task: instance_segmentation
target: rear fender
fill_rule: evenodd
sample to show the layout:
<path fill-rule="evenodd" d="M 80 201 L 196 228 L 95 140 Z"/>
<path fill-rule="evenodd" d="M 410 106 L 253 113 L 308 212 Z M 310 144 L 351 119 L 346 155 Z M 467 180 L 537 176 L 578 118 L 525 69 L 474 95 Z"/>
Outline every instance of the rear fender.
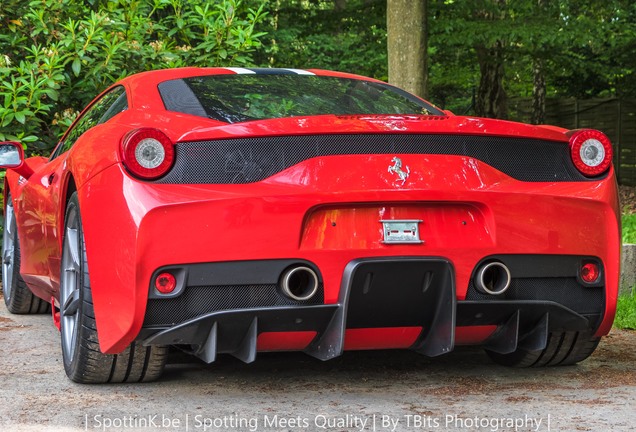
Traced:
<path fill-rule="evenodd" d="M 148 285 L 136 280 L 138 255 L 136 248 L 139 224 L 145 213 L 143 204 L 135 201 L 134 187 L 136 182 L 125 174 L 122 167 L 117 165 L 103 171 L 90 181 L 82 186 L 78 186 L 78 197 L 86 248 L 88 267 L 90 271 L 90 283 L 100 350 L 107 354 L 116 354 L 122 352 L 136 337 L 143 322 L 148 293 Z"/>

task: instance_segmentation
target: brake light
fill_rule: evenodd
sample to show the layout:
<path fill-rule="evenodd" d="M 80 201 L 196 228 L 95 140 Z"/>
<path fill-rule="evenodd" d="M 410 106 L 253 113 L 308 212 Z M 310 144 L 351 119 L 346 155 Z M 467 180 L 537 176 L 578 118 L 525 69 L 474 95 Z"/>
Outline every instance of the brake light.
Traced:
<path fill-rule="evenodd" d="M 127 169 L 134 175 L 143 179 L 155 179 L 160 177 L 167 173 L 172 166 L 174 159 L 174 146 L 170 139 L 160 130 L 151 128 L 141 128 L 132 131 L 124 137 L 122 144 L 122 160 Z"/>
<path fill-rule="evenodd" d="M 574 132 L 570 137 L 571 158 L 577 169 L 585 176 L 592 177 L 600 175 L 607 171 L 611 163 L 613 155 L 613 151 L 611 143 L 608 137 L 600 131 L 588 129 L 582 129 Z"/>

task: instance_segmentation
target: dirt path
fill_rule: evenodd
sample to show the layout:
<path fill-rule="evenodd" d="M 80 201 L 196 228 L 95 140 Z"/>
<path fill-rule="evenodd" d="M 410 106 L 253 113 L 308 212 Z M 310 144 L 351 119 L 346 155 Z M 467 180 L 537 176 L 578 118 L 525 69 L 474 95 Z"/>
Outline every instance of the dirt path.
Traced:
<path fill-rule="evenodd" d="M 324 363 L 298 353 L 262 354 L 251 366 L 224 355 L 213 365 L 177 362 L 169 365 L 161 382 L 141 385 L 86 386 L 72 383 L 65 376 L 61 362 L 59 335 L 47 316 L 12 316 L 0 305 L 0 383 L 2 399 L 0 406 L 0 431 L 250 431 L 279 430 L 458 431 L 471 430 L 494 431 L 630 431 L 636 421 L 636 332 L 616 331 L 606 338 L 592 358 L 578 366 L 535 370 L 514 370 L 493 365 L 479 349 L 464 347 L 444 357 L 429 359 L 407 351 L 354 352 Z"/>

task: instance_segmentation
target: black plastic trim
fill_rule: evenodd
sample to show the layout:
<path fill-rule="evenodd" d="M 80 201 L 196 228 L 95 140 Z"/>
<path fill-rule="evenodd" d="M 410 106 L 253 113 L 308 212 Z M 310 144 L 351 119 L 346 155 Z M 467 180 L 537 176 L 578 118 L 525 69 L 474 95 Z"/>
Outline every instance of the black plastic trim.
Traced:
<path fill-rule="evenodd" d="M 532 328 L 546 313 L 550 313 L 549 331 L 581 330 L 590 330 L 592 326 L 589 319 L 557 303 L 549 301 L 506 301 L 458 301 L 457 306 L 457 326 L 473 326 L 500 325 L 508 320 L 515 313 L 520 312 L 520 328 Z"/>
<path fill-rule="evenodd" d="M 597 287 L 604 286 L 604 269 L 603 264 L 600 258 L 594 256 L 582 255 L 558 255 L 536 254 L 500 254 L 485 257 L 479 262 L 475 268 L 480 267 L 483 263 L 491 261 L 499 261 L 505 264 L 509 269 L 513 278 L 561 277 L 576 277 L 580 284 L 590 287 Z M 580 270 L 583 264 L 589 262 L 593 262 L 597 264 L 601 270 L 601 274 L 598 280 L 594 283 L 585 283 L 580 278 Z"/>
<path fill-rule="evenodd" d="M 149 297 L 153 299 L 174 298 L 182 294 L 187 287 L 198 286 L 217 286 L 278 284 L 281 274 L 288 268 L 292 266 L 308 266 L 316 272 L 320 285 L 322 281 L 322 276 L 317 266 L 309 261 L 300 259 L 285 259 L 275 260 L 253 260 L 175 265 L 161 267 L 153 272 L 151 279 Z M 161 294 L 154 289 L 153 282 L 159 274 L 165 271 L 172 272 L 177 278 L 177 289 L 170 295 Z"/>
<path fill-rule="evenodd" d="M 428 356 L 434 356 L 450 352 L 454 347 L 455 327 L 497 325 L 497 330 L 484 344 L 489 350 L 505 354 L 513 352 L 519 347 L 531 350 L 545 349 L 549 332 L 574 331 L 595 331 L 603 314 L 581 314 L 553 301 L 531 300 L 456 300 L 453 264 L 443 258 L 406 257 L 358 258 L 345 267 L 338 302 L 331 304 L 261 307 L 211 312 L 172 326 L 144 327 L 138 338 L 146 345 L 178 345 L 191 347 L 191 353 L 208 362 L 215 361 L 217 353 L 228 353 L 246 362 L 255 360 L 258 335 L 262 332 L 313 331 L 318 334 L 303 352 L 322 360 L 327 360 L 343 354 L 346 328 L 379 328 L 397 326 L 422 326 L 422 332 L 411 349 Z M 414 301 L 421 310 L 421 314 L 406 313 L 404 317 L 399 317 L 403 306 Z M 369 304 L 377 309 L 368 313 L 379 315 L 378 319 L 359 316 Z M 571 265 L 564 270 L 554 266 L 551 271 L 558 276 L 571 273 Z M 383 310 L 381 300 L 391 296 L 401 297 L 388 302 L 389 307 Z M 522 261 L 511 259 L 511 266 L 521 266 Z M 381 317 L 382 313 L 394 316 Z M 430 281 L 437 279 L 436 286 Z M 199 270 L 210 267 L 202 266 Z M 370 293 L 379 290 L 377 294 Z"/>
<path fill-rule="evenodd" d="M 579 172 L 571 161 L 568 143 L 526 138 L 444 134 L 324 134 L 318 135 L 264 137 L 212 140 L 178 143 L 175 147 L 175 164 L 168 174 L 154 182 L 169 184 L 246 184 L 261 181 L 308 159 L 325 156 L 376 154 L 394 155 L 399 154 L 422 155 L 430 154 L 464 156 L 478 160 L 520 181 L 533 182 L 576 182 L 599 181 L 608 175 L 591 178 L 586 177 Z M 410 163 L 411 171 L 427 169 L 424 162 Z M 413 160 L 422 160 L 415 156 Z"/>

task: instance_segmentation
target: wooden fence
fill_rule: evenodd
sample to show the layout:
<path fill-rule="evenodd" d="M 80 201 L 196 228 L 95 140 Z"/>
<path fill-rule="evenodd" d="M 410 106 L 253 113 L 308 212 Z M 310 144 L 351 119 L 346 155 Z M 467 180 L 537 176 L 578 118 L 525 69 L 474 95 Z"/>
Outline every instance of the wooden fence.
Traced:
<path fill-rule="evenodd" d="M 547 99 L 546 104 L 546 123 L 570 129 L 583 128 L 593 128 L 603 131 L 611 140 L 614 147 L 614 164 L 620 184 L 636 186 L 636 99 L 615 98 L 609 99 L 592 99 L 580 100 L 569 98 L 565 99 Z M 530 121 L 532 103 L 530 99 L 512 99 L 510 103 L 510 109 L 511 119 L 526 122 Z"/>

